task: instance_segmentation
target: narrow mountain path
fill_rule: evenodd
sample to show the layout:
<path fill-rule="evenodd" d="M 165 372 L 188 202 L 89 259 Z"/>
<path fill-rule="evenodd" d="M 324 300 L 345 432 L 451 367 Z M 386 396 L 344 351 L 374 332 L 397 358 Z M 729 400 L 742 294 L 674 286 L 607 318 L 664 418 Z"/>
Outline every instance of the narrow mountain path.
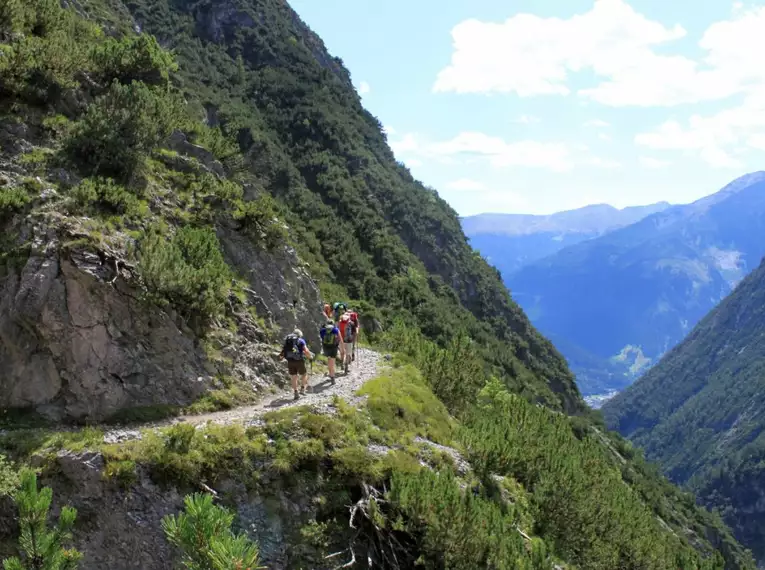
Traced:
<path fill-rule="evenodd" d="M 335 395 L 351 403 L 358 402 L 362 399 L 355 394 L 364 384 L 378 375 L 378 368 L 381 358 L 380 353 L 364 348 L 357 348 L 356 360 L 351 364 L 348 374 L 344 375 L 338 365 L 339 374 L 336 374 L 336 382 L 333 386 L 325 373 L 309 375 L 309 390 L 296 401 L 291 386 L 280 394 L 268 396 L 258 403 L 227 410 L 197 415 L 184 415 L 157 421 L 133 425 L 128 427 L 104 426 L 106 432 L 104 438 L 106 442 L 114 443 L 140 437 L 140 429 L 163 427 L 184 422 L 196 425 L 204 424 L 208 422 L 226 424 L 239 422 L 247 424 L 256 423 L 266 412 L 297 406 L 329 407 Z"/>

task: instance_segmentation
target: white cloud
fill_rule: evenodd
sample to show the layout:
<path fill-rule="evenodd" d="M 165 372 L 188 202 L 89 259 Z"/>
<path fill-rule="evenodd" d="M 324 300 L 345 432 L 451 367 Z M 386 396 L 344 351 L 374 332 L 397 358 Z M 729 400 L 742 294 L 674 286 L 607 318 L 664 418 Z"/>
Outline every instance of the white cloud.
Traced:
<path fill-rule="evenodd" d="M 559 172 L 570 170 L 578 164 L 609 168 L 619 165 L 611 160 L 590 157 L 587 146 L 581 143 L 573 145 L 557 142 L 545 142 L 526 140 L 508 142 L 499 137 L 491 136 L 484 133 L 467 131 L 460 133 L 451 139 L 436 142 L 428 141 L 410 133 L 390 143 L 395 155 L 408 157 L 415 156 L 436 161 L 445 164 L 466 163 L 480 161 L 485 161 L 495 168 L 516 167 L 543 168 Z"/>
<path fill-rule="evenodd" d="M 371 88 L 369 84 L 365 81 L 361 81 L 358 86 L 358 92 L 361 96 L 362 95 L 368 94 L 371 90 Z"/>
<path fill-rule="evenodd" d="M 524 114 L 514 120 L 513 122 L 524 124 L 529 124 L 538 123 L 542 120 L 535 116 Z"/>
<path fill-rule="evenodd" d="M 621 163 L 608 159 L 604 159 L 599 157 L 595 157 L 586 161 L 586 164 L 597 167 L 602 168 L 610 169 L 617 168 L 621 167 Z"/>
<path fill-rule="evenodd" d="M 669 166 L 672 162 L 650 157 L 642 156 L 638 158 L 640 163 L 643 167 L 650 169 L 658 169 L 663 168 Z"/>
<path fill-rule="evenodd" d="M 470 179 L 463 178 L 447 183 L 445 186 L 446 189 L 451 190 L 465 192 L 472 192 L 485 190 L 485 185 L 481 182 Z"/>
<path fill-rule="evenodd" d="M 584 126 L 587 127 L 602 128 L 609 127 L 610 123 L 607 122 L 599 119 L 595 119 L 584 122 Z"/>
<path fill-rule="evenodd" d="M 666 46 L 686 36 L 686 30 L 678 24 L 670 27 L 649 19 L 637 12 L 623 0 L 595 0 L 590 11 L 567 18 L 544 18 L 529 14 L 518 14 L 501 23 L 482 22 L 475 19 L 464 20 L 452 30 L 454 52 L 450 64 L 439 73 L 432 89 L 437 92 L 476 93 L 515 93 L 522 97 L 541 95 L 570 95 L 569 75 L 582 71 L 590 72 L 600 79 L 600 83 L 578 91 L 580 96 L 611 106 L 666 106 L 725 98 L 745 90 L 753 83 L 765 84 L 765 68 L 753 54 L 765 52 L 765 7 L 749 10 L 734 10 L 731 19 L 714 23 L 705 32 L 698 43 L 703 55 L 698 61 L 666 52 Z"/>
<path fill-rule="evenodd" d="M 681 151 L 699 157 L 713 167 L 722 168 L 742 167 L 742 161 L 731 155 L 747 152 L 748 149 L 765 150 L 765 87 L 757 91 L 753 91 L 740 105 L 709 116 L 692 115 L 685 124 L 673 119 L 665 122 L 654 130 L 637 134 L 635 138 L 635 143 L 652 149 Z"/>
<path fill-rule="evenodd" d="M 507 142 L 498 137 L 494 137 L 478 132 L 463 132 L 450 140 L 430 145 L 428 151 L 436 156 L 454 157 L 463 156 L 475 156 L 488 159 L 491 165 L 495 167 L 521 166 L 546 168 L 556 171 L 562 171 L 570 169 L 573 165 L 568 147 L 561 143 L 545 143 L 529 140 L 514 142 Z"/>
<path fill-rule="evenodd" d="M 396 130 L 392 127 L 388 125 L 384 125 L 382 129 L 384 133 L 388 136 L 394 135 L 396 134 Z"/>
<path fill-rule="evenodd" d="M 606 141 L 611 141 L 612 139 L 612 137 L 606 133 L 599 133 L 598 136 L 599 139 Z"/>

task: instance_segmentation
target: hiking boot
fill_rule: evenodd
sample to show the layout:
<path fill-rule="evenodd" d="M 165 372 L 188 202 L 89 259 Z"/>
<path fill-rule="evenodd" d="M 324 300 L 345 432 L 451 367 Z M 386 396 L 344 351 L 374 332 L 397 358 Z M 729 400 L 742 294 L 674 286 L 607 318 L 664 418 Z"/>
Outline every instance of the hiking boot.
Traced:
<path fill-rule="evenodd" d="M 353 353 L 351 359 L 352 362 L 356 361 L 355 360 L 355 353 Z"/>
<path fill-rule="evenodd" d="M 298 400 L 299 398 L 299 393 L 296 389 L 294 392 L 294 400 Z"/>
<path fill-rule="evenodd" d="M 334 377 L 330 377 L 330 381 L 333 386 L 334 384 L 335 386 L 336 382 Z"/>
<path fill-rule="evenodd" d="M 302 388 L 301 386 L 300 393 L 301 395 L 305 395 L 306 393 L 306 388 L 304 385 Z"/>

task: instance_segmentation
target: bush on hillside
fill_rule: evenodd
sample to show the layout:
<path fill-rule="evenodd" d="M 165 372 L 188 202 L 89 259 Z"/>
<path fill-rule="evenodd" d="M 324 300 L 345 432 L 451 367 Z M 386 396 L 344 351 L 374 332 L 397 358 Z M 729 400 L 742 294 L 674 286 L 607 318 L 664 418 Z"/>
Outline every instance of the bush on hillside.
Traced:
<path fill-rule="evenodd" d="M 175 235 L 169 240 L 159 233 L 151 233 L 140 243 L 140 258 L 138 270 L 154 300 L 160 302 L 169 302 L 187 316 L 202 322 L 209 320 L 222 313 L 232 285 L 233 274 L 224 260 L 217 237 L 212 229 L 186 226 L 179 229 Z"/>
<path fill-rule="evenodd" d="M 124 86 L 115 80 L 107 92 L 90 105 L 84 117 L 76 126 L 66 146 L 72 158 L 87 171 L 126 180 L 146 156 L 167 138 L 182 118 L 183 102 L 179 95 L 149 87 L 136 81 Z"/>

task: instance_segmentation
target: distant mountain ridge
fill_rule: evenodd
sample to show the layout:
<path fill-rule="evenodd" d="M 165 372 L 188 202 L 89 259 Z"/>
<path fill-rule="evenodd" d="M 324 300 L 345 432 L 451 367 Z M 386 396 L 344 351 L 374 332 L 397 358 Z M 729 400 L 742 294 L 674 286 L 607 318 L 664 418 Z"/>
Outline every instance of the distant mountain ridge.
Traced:
<path fill-rule="evenodd" d="M 706 506 L 718 508 L 737 536 L 761 561 L 765 561 L 765 489 L 762 485 L 765 475 L 765 261 L 700 322 L 682 343 L 669 352 L 661 361 L 633 385 L 604 405 L 603 412 L 609 427 L 620 432 L 644 448 L 648 458 L 658 462 L 674 481 L 690 486 Z"/>
<path fill-rule="evenodd" d="M 717 193 L 690 204 L 673 206 L 647 216 L 633 224 L 564 248 L 556 253 L 503 276 L 505 282 L 537 327 L 556 342 L 576 373 L 583 395 L 623 388 L 681 340 L 701 318 L 732 290 L 759 263 L 765 248 L 765 172 L 755 172 L 736 179 Z"/>
<path fill-rule="evenodd" d="M 595 204 L 572 210 L 562 211 L 548 215 L 487 213 L 461 218 L 464 230 L 468 236 L 483 234 L 514 235 L 526 235 L 543 232 L 582 233 L 601 233 L 636 222 L 646 216 L 670 207 L 668 201 L 642 206 L 635 206 L 618 209 L 608 204 Z"/>
<path fill-rule="evenodd" d="M 607 232 L 633 223 L 648 215 L 670 207 L 669 203 L 661 202 L 655 204 L 618 209 L 608 204 L 598 204 L 547 215 L 487 213 L 461 218 L 463 230 L 473 246 L 505 276 L 528 264 L 553 254 L 567 246 L 600 236 Z"/>

